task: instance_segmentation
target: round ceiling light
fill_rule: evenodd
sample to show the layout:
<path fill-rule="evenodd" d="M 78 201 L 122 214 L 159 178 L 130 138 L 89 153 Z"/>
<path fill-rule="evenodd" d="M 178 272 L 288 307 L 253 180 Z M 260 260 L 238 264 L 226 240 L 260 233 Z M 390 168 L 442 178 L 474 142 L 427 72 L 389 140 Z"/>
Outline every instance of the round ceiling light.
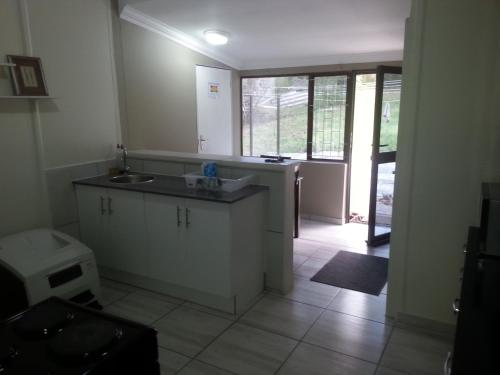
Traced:
<path fill-rule="evenodd" d="M 217 30 L 206 30 L 204 33 L 205 40 L 209 43 L 213 45 L 223 45 L 227 43 L 229 39 L 229 33 L 223 31 Z"/>

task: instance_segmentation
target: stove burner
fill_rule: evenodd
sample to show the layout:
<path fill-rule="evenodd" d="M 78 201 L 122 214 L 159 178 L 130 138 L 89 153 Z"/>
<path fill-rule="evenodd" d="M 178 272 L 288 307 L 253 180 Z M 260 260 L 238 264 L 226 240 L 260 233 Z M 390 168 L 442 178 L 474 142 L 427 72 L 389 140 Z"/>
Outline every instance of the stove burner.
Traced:
<path fill-rule="evenodd" d="M 20 319 L 15 322 L 15 330 L 22 336 L 29 339 L 40 339 L 49 337 L 58 332 L 70 321 L 74 318 L 74 315 L 70 313 L 65 309 L 61 307 L 57 308 L 43 304 L 34 307 L 23 315 Z"/>
<path fill-rule="evenodd" d="M 35 365 L 23 364 L 20 365 L 16 366 L 16 368 L 14 369 L 8 370 L 10 371 L 5 374 L 8 375 L 52 375 L 52 374 L 47 368 L 43 368 Z"/>
<path fill-rule="evenodd" d="M 50 352 L 58 359 L 67 364 L 75 364 L 87 363 L 95 359 L 106 356 L 108 352 L 113 346 L 123 335 L 122 330 L 117 328 L 114 324 L 107 322 L 95 322 L 87 320 L 87 321 L 76 322 L 68 327 L 63 331 L 52 339 L 49 345 Z"/>
<path fill-rule="evenodd" d="M 11 357 L 14 350 L 12 347 L 3 342 L 1 343 L 0 344 L 0 363 L 3 363 Z"/>
<path fill-rule="evenodd" d="M 18 354 L 14 347 L 3 342 L 1 343 L 0 344 L 0 374 L 2 374 L 5 369 L 8 368 L 11 362 Z"/>

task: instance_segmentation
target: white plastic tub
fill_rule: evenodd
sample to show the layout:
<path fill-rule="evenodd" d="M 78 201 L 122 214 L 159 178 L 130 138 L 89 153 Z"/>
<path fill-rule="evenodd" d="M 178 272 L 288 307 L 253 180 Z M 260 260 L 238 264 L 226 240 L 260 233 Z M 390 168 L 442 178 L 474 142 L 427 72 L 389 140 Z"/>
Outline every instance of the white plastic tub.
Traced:
<path fill-rule="evenodd" d="M 243 188 L 255 182 L 255 175 L 250 175 L 235 179 L 217 178 L 220 184 L 218 188 L 225 192 L 234 192 Z M 192 189 L 196 189 L 213 190 L 208 188 L 209 184 L 205 183 L 209 178 L 201 175 L 195 172 L 184 175 L 186 187 Z"/>

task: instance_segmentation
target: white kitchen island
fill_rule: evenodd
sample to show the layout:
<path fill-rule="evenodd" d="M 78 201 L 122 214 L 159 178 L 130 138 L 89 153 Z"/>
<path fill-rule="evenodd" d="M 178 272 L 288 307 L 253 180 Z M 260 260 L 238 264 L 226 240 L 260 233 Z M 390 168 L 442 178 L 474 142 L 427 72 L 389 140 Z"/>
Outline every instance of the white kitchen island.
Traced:
<path fill-rule="evenodd" d="M 265 206 L 269 188 L 256 185 L 248 186 L 232 193 L 187 189 L 183 178 L 175 176 L 152 175 L 153 180 L 146 183 L 117 183 L 109 176 L 103 175 L 74 182 L 77 197 L 82 241 L 94 251 L 101 274 L 108 278 L 171 295 L 232 313 L 241 313 L 264 291 L 264 260 Z"/>
<path fill-rule="evenodd" d="M 298 161 L 287 160 L 282 163 L 266 163 L 263 158 L 196 154 L 153 150 L 135 150 L 129 152 L 129 161 L 132 171 L 178 176 L 188 173 L 200 171 L 201 162 L 209 160 L 217 162 L 220 178 L 237 178 L 249 175 L 255 175 L 257 184 L 269 187 L 269 191 L 265 219 L 264 253 L 265 265 L 265 283 L 267 288 L 276 290 L 282 293 L 286 293 L 293 287 L 293 240 L 294 218 L 294 196 L 295 168 L 299 165 Z"/>

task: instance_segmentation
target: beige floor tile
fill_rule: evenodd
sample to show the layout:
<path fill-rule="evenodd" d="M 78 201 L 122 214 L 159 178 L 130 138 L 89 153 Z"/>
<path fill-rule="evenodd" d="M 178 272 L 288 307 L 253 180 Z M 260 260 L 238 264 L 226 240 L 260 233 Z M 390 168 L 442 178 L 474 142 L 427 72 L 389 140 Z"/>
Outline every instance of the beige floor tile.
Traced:
<path fill-rule="evenodd" d="M 317 250 L 310 256 L 313 258 L 319 259 L 323 259 L 329 261 L 337 254 L 339 250 L 335 249 L 323 248 L 321 248 Z"/>
<path fill-rule="evenodd" d="M 297 344 L 297 341 L 241 324 L 236 324 L 226 331 L 199 356 L 200 360 L 228 370 L 238 374 L 259 375 L 274 374 L 285 360 L 289 354 Z"/>
<path fill-rule="evenodd" d="M 328 309 L 364 318 L 385 323 L 391 322 L 385 317 L 386 307 L 386 295 L 380 294 L 379 296 L 375 296 L 355 291 L 343 289 L 333 300 L 328 307 Z"/>
<path fill-rule="evenodd" d="M 159 319 L 178 305 L 180 301 L 170 297 L 155 293 L 141 290 L 130 294 L 123 298 L 105 307 L 106 312 L 148 325 Z"/>
<path fill-rule="evenodd" d="M 116 301 L 133 292 L 139 290 L 132 286 L 107 279 L 101 278 L 100 282 L 101 290 L 101 300 L 99 301 L 104 307 Z"/>
<path fill-rule="evenodd" d="M 308 220 L 302 220 L 301 231 L 301 240 L 306 243 L 310 242 L 319 245 L 319 249 L 327 248 L 337 250 L 343 250 L 365 254 L 375 255 L 385 257 L 389 257 L 389 244 L 376 247 L 370 247 L 366 245 L 367 233 L 368 228 L 365 224 L 350 223 L 343 225 L 337 225 L 323 222 Z M 310 257 L 314 254 L 308 254 Z"/>
<path fill-rule="evenodd" d="M 277 374 L 288 375 L 302 375 L 306 374 L 325 375 L 373 375 L 377 365 L 348 356 L 322 348 L 305 343 L 300 343 L 293 353 Z"/>
<path fill-rule="evenodd" d="M 182 375 L 229 375 L 233 373 L 201 362 L 194 359 L 190 364 L 177 374 Z"/>
<path fill-rule="evenodd" d="M 203 312 L 223 318 L 231 320 L 235 320 L 239 318 L 239 315 L 235 314 L 233 314 L 218 310 L 205 306 L 190 302 L 185 302 L 182 306 L 186 307 Z"/>
<path fill-rule="evenodd" d="M 294 269 L 295 269 L 301 266 L 305 261 L 309 259 L 309 257 L 303 255 L 295 254 L 294 253 L 293 261 L 293 265 Z"/>
<path fill-rule="evenodd" d="M 402 372 L 395 370 L 382 367 L 379 367 L 375 375 L 409 375 L 408 373 Z"/>
<path fill-rule="evenodd" d="M 269 295 L 264 298 L 242 317 L 241 322 L 252 326 L 293 338 L 298 340 L 302 338 L 319 316 L 323 310 L 319 308 L 272 295 Z"/>
<path fill-rule="evenodd" d="M 318 321 L 315 323 L 304 339 L 305 342 L 321 346 L 348 355 L 375 363 L 379 361 L 390 332 L 390 327 L 380 323 L 344 314 L 332 311 L 325 311 Z"/>
<path fill-rule="evenodd" d="M 381 366 L 418 375 L 441 375 L 443 372 L 443 367 L 448 351 L 452 349 L 452 344 L 444 340 L 398 328 L 394 328 L 392 335 L 385 351 L 381 362 Z"/>
<path fill-rule="evenodd" d="M 293 243 L 294 247 L 294 254 L 302 255 L 308 257 L 312 255 L 320 246 L 320 244 L 314 241 L 311 241 L 299 239 L 295 239 Z"/>
<path fill-rule="evenodd" d="M 175 374 L 191 360 L 191 358 L 170 351 L 160 347 L 158 348 L 159 354 L 159 362 L 161 371 L 161 375 L 171 375 Z"/>
<path fill-rule="evenodd" d="M 294 271 L 295 274 L 304 278 L 310 278 L 314 276 L 328 261 L 324 259 L 318 259 L 310 257 L 303 264 Z"/>
<path fill-rule="evenodd" d="M 283 297 L 285 298 L 312 305 L 319 307 L 326 308 L 331 302 L 335 296 L 339 293 L 340 289 L 336 287 L 311 281 L 297 276 L 294 280 L 294 285 L 292 290 Z"/>
<path fill-rule="evenodd" d="M 232 321 L 182 306 L 181 306 L 166 316 L 155 323 L 154 326 L 158 331 L 158 336 L 159 346 L 181 353 L 187 356 L 194 357 L 210 343 L 217 336 L 228 327 L 232 324 Z"/>

